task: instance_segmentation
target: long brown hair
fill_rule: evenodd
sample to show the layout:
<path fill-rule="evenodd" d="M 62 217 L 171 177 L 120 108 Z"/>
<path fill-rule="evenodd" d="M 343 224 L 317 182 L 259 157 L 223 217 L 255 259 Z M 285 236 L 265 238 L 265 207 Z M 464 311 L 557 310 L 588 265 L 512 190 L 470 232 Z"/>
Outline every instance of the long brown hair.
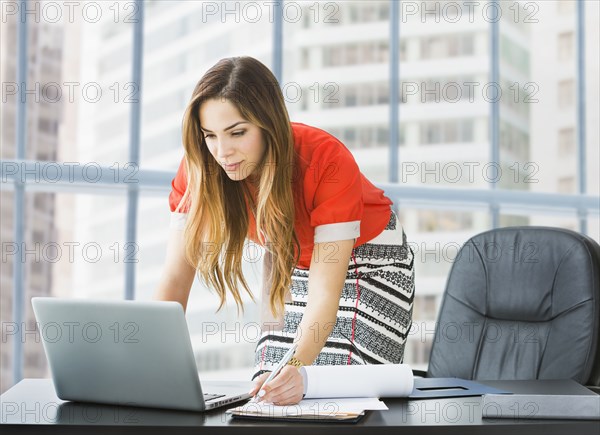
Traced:
<path fill-rule="evenodd" d="M 186 168 L 188 176 L 188 186 L 177 210 L 188 204 L 189 211 L 185 232 L 185 255 L 187 260 L 197 271 L 206 284 L 215 289 L 220 298 L 219 310 L 225 305 L 227 288 L 233 296 L 238 308 L 243 310 L 243 303 L 237 283 L 240 282 L 254 301 L 254 297 L 242 273 L 243 248 L 249 225 L 248 206 L 256 211 L 256 234 L 266 236 L 265 247 L 272 256 L 271 275 L 263 278 L 270 281 L 270 308 L 275 317 L 283 311 L 285 295 L 291 283 L 291 274 L 301 252 L 294 228 L 294 206 L 292 182 L 295 155 L 293 133 L 282 93 L 275 77 L 267 67 L 253 57 L 233 57 L 222 59 L 203 75 L 195 87 L 183 119 L 182 136 L 186 157 Z M 223 98 L 232 103 L 246 120 L 260 127 L 266 149 L 262 160 L 252 175 L 260 174 L 256 204 L 253 203 L 245 182 L 231 180 L 209 152 L 201 130 L 199 108 L 205 100 Z"/>

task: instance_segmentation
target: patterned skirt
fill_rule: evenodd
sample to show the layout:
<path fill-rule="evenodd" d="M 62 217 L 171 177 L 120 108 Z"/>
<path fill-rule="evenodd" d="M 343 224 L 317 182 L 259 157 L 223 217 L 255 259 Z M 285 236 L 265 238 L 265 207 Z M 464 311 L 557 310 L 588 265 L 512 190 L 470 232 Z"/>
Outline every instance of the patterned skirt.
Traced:
<path fill-rule="evenodd" d="M 381 364 L 402 362 L 407 335 L 411 326 L 414 295 L 414 255 L 407 243 L 406 236 L 394 212 L 392 212 L 389 222 L 383 232 L 372 240 L 353 249 L 337 313 L 336 323 L 322 350 L 313 363 L 315 365 Z M 309 270 L 295 268 L 292 275 L 291 295 L 292 301 L 285 304 L 282 330 L 264 330 L 256 346 L 254 377 L 274 368 L 292 344 L 307 304 Z M 312 334 L 313 331 L 301 332 Z"/>

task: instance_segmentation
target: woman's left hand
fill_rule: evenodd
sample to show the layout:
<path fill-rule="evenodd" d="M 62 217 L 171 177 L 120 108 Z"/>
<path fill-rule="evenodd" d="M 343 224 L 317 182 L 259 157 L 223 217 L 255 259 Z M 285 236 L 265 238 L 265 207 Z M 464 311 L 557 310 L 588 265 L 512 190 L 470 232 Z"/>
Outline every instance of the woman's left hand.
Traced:
<path fill-rule="evenodd" d="M 262 397 L 256 396 L 259 401 L 269 402 L 278 405 L 290 405 L 298 403 L 303 398 L 304 392 L 303 378 L 299 371 L 299 369 L 291 365 L 286 365 L 281 370 L 278 375 L 269 382 L 261 387 L 269 373 L 265 373 L 257 379 L 255 385 L 250 394 L 254 395 L 258 393 L 261 388 L 265 393 Z"/>

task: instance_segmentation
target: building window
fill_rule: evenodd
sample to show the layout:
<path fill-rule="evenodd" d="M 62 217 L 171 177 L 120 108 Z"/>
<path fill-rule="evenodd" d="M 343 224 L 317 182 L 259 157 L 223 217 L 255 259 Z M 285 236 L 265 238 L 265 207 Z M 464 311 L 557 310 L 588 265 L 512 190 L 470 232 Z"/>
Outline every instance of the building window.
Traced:
<path fill-rule="evenodd" d="M 420 128 L 421 132 L 421 138 L 420 143 L 423 145 L 450 143 L 467 143 L 473 141 L 473 120 L 451 120 L 453 121 L 435 122 L 428 122 L 422 123 Z"/>
<path fill-rule="evenodd" d="M 574 128 L 564 128 L 559 131 L 558 142 L 558 151 L 559 157 L 569 157 L 575 155 L 575 132 Z"/>
<path fill-rule="evenodd" d="M 306 69 L 310 68 L 310 64 L 309 51 L 307 48 L 303 48 L 302 51 L 301 63 L 301 67 L 302 69 Z"/>
<path fill-rule="evenodd" d="M 361 44 L 361 51 L 360 55 L 363 63 L 368 64 L 368 63 L 372 63 L 375 61 L 374 50 L 372 44 Z"/>
<path fill-rule="evenodd" d="M 38 121 L 38 130 L 50 135 L 56 135 L 58 131 L 58 123 L 57 121 L 53 119 L 49 119 L 40 117 Z"/>
<path fill-rule="evenodd" d="M 558 87 L 558 105 L 559 109 L 569 108 L 574 105 L 575 94 L 574 89 L 574 80 L 572 79 L 560 81 Z"/>
<path fill-rule="evenodd" d="M 557 5 L 558 11 L 560 15 L 565 14 L 573 13 L 575 9 L 575 6 L 576 0 L 558 0 Z"/>
<path fill-rule="evenodd" d="M 441 142 L 441 123 L 427 123 L 422 126 L 422 144 L 437 144 Z"/>
<path fill-rule="evenodd" d="M 352 107 L 357 106 L 358 98 L 357 94 L 358 94 L 357 88 L 354 86 L 348 86 L 345 91 L 345 106 L 348 107 Z"/>
<path fill-rule="evenodd" d="M 467 56 L 474 54 L 474 40 L 472 34 L 465 34 L 463 35 L 440 35 L 421 39 L 421 55 L 422 59 L 434 59 L 450 57 Z"/>
<path fill-rule="evenodd" d="M 574 37 L 573 32 L 567 32 L 559 34 L 558 39 L 558 61 L 563 62 L 569 61 L 573 59 L 574 43 Z"/>
<path fill-rule="evenodd" d="M 402 39 L 400 42 L 399 47 L 399 60 L 402 61 L 406 61 L 407 59 L 407 43 L 406 39 Z"/>
<path fill-rule="evenodd" d="M 359 65 L 373 63 L 388 63 L 389 49 L 387 42 L 366 42 L 364 43 L 356 43 L 324 47 L 322 52 L 323 54 L 323 66 L 331 66 Z"/>
<path fill-rule="evenodd" d="M 466 143 L 467 142 L 473 142 L 474 138 L 474 130 L 473 121 L 471 120 L 463 120 L 460 124 L 461 128 L 460 133 L 460 142 Z"/>
<path fill-rule="evenodd" d="M 377 51 L 378 54 L 377 61 L 383 63 L 387 63 L 389 60 L 389 47 L 387 42 L 380 42 L 377 46 L 378 50 Z"/>
<path fill-rule="evenodd" d="M 475 53 L 475 46 L 474 35 L 472 34 L 466 34 L 461 36 L 461 50 L 460 54 L 464 56 L 470 55 L 474 55 Z"/>
<path fill-rule="evenodd" d="M 388 104 L 389 102 L 389 86 L 386 82 L 377 86 L 377 104 Z"/>
<path fill-rule="evenodd" d="M 335 46 L 331 47 L 323 47 L 323 66 L 338 66 L 342 64 L 342 59 L 343 55 L 341 46 Z"/>
<path fill-rule="evenodd" d="M 374 92 L 372 84 L 365 84 L 359 88 L 358 97 L 358 106 L 367 106 L 373 104 L 373 98 Z"/>
<path fill-rule="evenodd" d="M 365 127 L 367 128 L 362 128 L 358 130 L 358 139 L 359 143 L 358 146 L 362 148 L 364 148 L 369 147 L 373 145 L 372 136 L 372 129 L 369 127 Z"/>
<path fill-rule="evenodd" d="M 344 129 L 344 144 L 349 148 L 355 148 L 356 146 L 355 141 L 356 143 L 356 130 L 353 128 L 348 128 Z"/>
<path fill-rule="evenodd" d="M 390 15 L 389 4 L 386 0 L 386 2 L 381 3 L 379 7 L 379 17 L 378 17 L 380 21 L 387 21 Z"/>
<path fill-rule="evenodd" d="M 402 126 L 399 126 L 398 139 L 399 137 L 399 145 L 404 146 L 406 143 L 406 134 L 404 126 L 400 125 Z"/>
<path fill-rule="evenodd" d="M 358 46 L 356 45 L 350 45 L 346 47 L 346 64 L 350 65 L 354 65 L 360 63 L 359 61 L 358 54 Z"/>
<path fill-rule="evenodd" d="M 563 177 L 559 178 L 558 183 L 558 189 L 557 189 L 559 193 L 568 194 L 576 193 L 575 192 L 575 180 L 573 176 L 568 176 L 570 177 Z"/>
<path fill-rule="evenodd" d="M 508 37 L 504 35 L 500 35 L 500 53 L 501 59 L 513 67 L 526 74 L 529 74 L 529 63 L 530 61 L 528 52 Z"/>
<path fill-rule="evenodd" d="M 446 142 L 458 142 L 459 140 L 459 127 L 457 123 L 453 122 L 448 122 L 450 123 L 445 123 L 444 128 L 444 138 Z"/>
<path fill-rule="evenodd" d="M 444 39 L 438 35 L 433 37 L 428 37 L 421 40 L 421 54 L 423 59 L 430 59 L 444 57 L 445 55 L 445 46 Z"/>
<path fill-rule="evenodd" d="M 377 128 L 377 143 L 380 144 L 384 145 L 388 143 L 389 133 L 389 129 L 387 128 L 383 128 L 379 127 L 381 128 Z"/>

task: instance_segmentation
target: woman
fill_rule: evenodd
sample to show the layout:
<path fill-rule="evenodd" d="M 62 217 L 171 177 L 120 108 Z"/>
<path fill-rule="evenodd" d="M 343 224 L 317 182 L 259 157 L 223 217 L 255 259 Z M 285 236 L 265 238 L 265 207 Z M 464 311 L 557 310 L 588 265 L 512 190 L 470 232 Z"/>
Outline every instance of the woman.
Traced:
<path fill-rule="evenodd" d="M 388 198 L 362 175 L 351 153 L 339 140 L 322 130 L 304 124 L 290 122 L 279 85 L 267 67 L 252 57 L 236 57 L 221 60 L 204 75 L 195 87 L 183 121 L 183 139 L 185 156 L 173 181 L 169 200 L 173 218 L 165 272 L 155 295 L 157 299 L 179 301 L 185 309 L 195 271 L 219 294 L 222 308 L 229 291 L 239 307 L 243 305 L 238 283 L 253 297 L 242 274 L 241 263 L 245 237 L 265 246 L 262 310 L 263 332 L 255 350 L 256 383 L 251 395 L 260 391 L 263 400 L 283 405 L 296 403 L 303 397 L 305 384 L 299 366 L 313 364 L 330 365 L 400 363 L 411 322 L 414 291 L 413 255 Z M 291 361 L 267 385 L 262 385 L 269 373 L 295 342 L 298 346 Z"/>

